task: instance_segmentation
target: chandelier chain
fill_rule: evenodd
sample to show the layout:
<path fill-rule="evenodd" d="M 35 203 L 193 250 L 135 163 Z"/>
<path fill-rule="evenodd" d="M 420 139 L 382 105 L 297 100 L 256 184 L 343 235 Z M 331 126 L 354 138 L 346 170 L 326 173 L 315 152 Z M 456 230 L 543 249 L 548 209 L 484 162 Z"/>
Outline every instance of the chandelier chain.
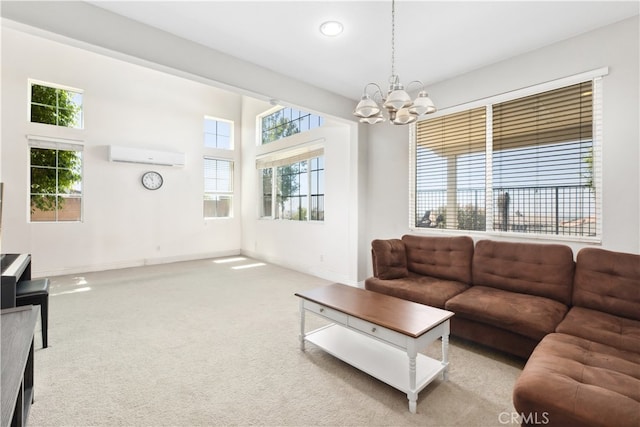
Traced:
<path fill-rule="evenodd" d="M 391 73 L 392 79 L 395 75 L 395 0 L 392 0 L 392 17 L 391 46 Z"/>

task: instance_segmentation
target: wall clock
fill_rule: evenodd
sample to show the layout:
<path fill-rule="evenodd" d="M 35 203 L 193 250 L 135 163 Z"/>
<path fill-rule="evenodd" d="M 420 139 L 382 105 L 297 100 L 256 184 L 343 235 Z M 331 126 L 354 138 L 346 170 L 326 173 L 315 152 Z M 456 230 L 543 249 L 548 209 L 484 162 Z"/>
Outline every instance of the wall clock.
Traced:
<path fill-rule="evenodd" d="M 148 171 L 143 174 L 141 180 L 143 186 L 147 189 L 152 190 L 156 190 L 160 188 L 163 184 L 163 178 L 161 174 L 155 171 Z"/>

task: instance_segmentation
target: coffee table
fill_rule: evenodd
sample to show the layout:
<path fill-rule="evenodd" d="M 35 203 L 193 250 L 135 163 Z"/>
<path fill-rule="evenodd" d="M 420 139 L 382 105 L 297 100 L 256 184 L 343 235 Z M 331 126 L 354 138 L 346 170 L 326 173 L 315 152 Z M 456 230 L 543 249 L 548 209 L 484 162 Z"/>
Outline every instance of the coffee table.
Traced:
<path fill-rule="evenodd" d="M 455 313 L 374 292 L 338 283 L 296 293 L 300 300 L 300 349 L 304 351 L 306 342 L 312 343 L 332 355 L 407 394 L 410 413 L 416 413 L 418 393 L 441 373 L 445 382 L 448 378 L 448 363 L 449 320 Z M 417 352 L 437 339 L 442 338 L 442 360 L 436 360 Z M 307 311 L 333 322 L 308 333 L 305 328 L 305 319 Z"/>

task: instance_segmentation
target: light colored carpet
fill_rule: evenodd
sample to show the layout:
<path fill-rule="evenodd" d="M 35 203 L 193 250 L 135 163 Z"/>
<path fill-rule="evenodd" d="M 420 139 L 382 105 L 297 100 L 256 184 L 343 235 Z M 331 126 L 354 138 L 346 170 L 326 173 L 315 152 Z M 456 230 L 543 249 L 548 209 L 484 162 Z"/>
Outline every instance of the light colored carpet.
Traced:
<path fill-rule="evenodd" d="M 407 396 L 308 344 L 306 352 L 298 350 L 299 316 L 296 291 L 327 285 L 327 281 L 266 263 L 250 268 L 232 269 L 259 261 L 247 259 L 227 263 L 204 260 L 51 278 L 49 348 L 42 350 L 39 330 L 36 335 L 35 372 L 35 401 L 28 420 L 31 426 L 199 426 L 246 425 L 293 426 L 303 425 L 382 426 L 502 426 L 514 410 L 511 401 L 512 387 L 523 366 L 521 361 L 453 339 L 450 346 L 450 381 L 436 380 L 420 393 L 416 415 L 409 414 Z M 440 342 L 436 342 L 424 352 L 439 358 Z M 307 329 L 322 322 L 308 314 Z"/>

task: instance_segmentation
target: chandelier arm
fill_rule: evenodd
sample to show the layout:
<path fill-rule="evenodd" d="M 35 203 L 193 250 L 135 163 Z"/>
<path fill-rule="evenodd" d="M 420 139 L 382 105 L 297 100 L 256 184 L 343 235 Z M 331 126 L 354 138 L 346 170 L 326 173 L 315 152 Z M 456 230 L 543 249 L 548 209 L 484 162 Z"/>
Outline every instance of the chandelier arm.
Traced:
<path fill-rule="evenodd" d="M 373 86 L 377 89 L 370 95 L 373 99 L 376 95 L 380 96 L 381 101 L 384 101 L 384 93 L 383 93 L 381 88 L 377 83 L 371 82 L 365 86 L 364 90 L 364 94 L 368 94 L 367 89 L 369 86 Z"/>
<path fill-rule="evenodd" d="M 412 84 L 416 84 L 420 85 L 420 91 L 424 91 L 425 90 L 425 86 L 423 82 L 420 80 L 415 80 L 410 82 L 406 85 L 406 89 L 408 93 L 410 91 L 409 87 L 410 88 Z"/>

